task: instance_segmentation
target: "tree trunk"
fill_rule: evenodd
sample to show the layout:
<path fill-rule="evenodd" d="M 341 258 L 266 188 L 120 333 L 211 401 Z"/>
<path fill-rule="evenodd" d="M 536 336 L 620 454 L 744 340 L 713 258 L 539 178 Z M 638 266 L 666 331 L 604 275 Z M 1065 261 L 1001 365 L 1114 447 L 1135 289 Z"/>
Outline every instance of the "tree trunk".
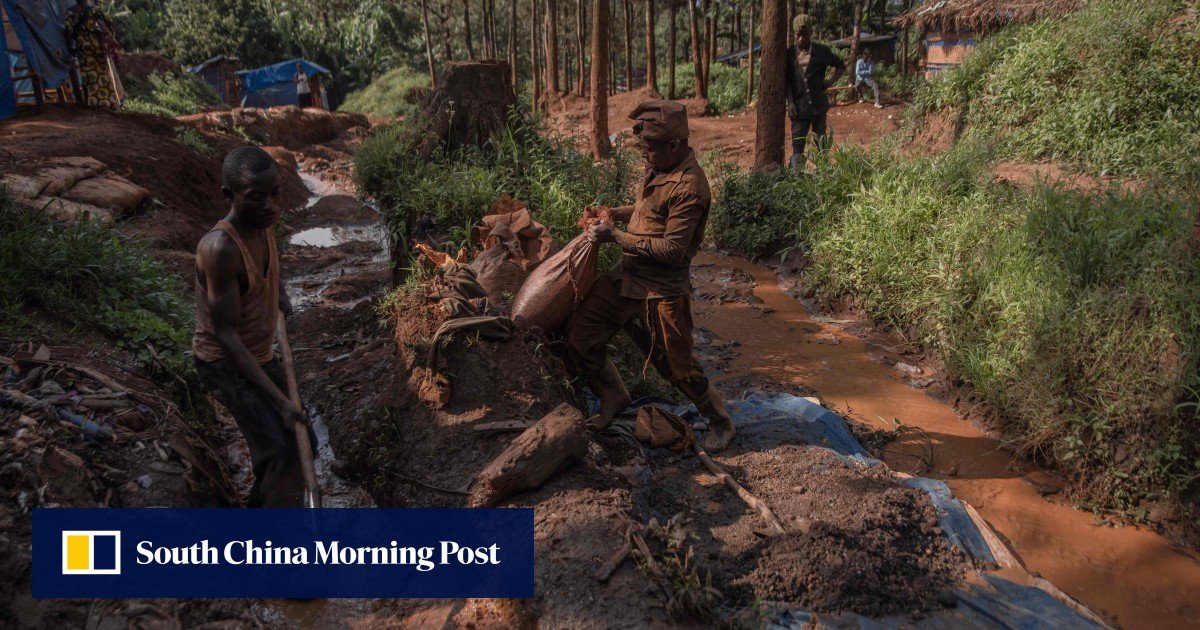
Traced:
<path fill-rule="evenodd" d="M 700 20 L 701 38 L 701 56 L 703 68 L 703 75 L 706 95 L 708 93 L 711 56 L 711 46 L 712 20 L 710 15 L 711 7 L 711 0 L 702 0 Z"/>
<path fill-rule="evenodd" d="M 716 41 L 717 37 L 716 32 L 719 21 L 714 13 L 719 11 L 719 5 L 714 6 L 710 0 L 706 0 L 707 7 L 705 11 L 706 17 L 706 25 L 707 47 L 705 57 L 705 72 L 706 88 L 710 86 L 711 69 L 716 53 Z"/>
<path fill-rule="evenodd" d="M 735 6 L 732 15 L 732 26 L 729 39 L 729 46 L 727 54 L 731 55 L 735 53 L 742 40 L 742 29 L 741 6 Z"/>
<path fill-rule="evenodd" d="M 437 84 L 434 57 L 433 56 L 431 38 L 429 26 L 427 0 L 421 0 L 421 4 L 423 31 L 428 70 L 430 76 L 432 89 L 437 89 Z"/>
<path fill-rule="evenodd" d="M 517 6 L 517 0 L 510 0 L 510 18 L 508 44 L 508 56 L 510 60 L 511 68 L 510 67 L 512 82 L 515 90 L 519 83 L 519 68 L 518 35 Z"/>
<path fill-rule="evenodd" d="M 676 0 L 671 0 L 669 12 L 669 46 L 668 69 L 668 93 L 667 98 L 673 100 L 676 98 L 676 87 L 675 72 L 677 60 L 677 5 Z"/>
<path fill-rule="evenodd" d="M 910 73 L 909 49 L 910 29 L 906 26 L 902 31 L 902 54 L 900 67 L 902 74 L 906 75 Z M 906 13 L 911 10 L 911 0 L 904 0 L 903 8 L 903 12 Z"/>
<path fill-rule="evenodd" d="M 759 170 L 773 170 L 782 166 L 784 158 L 786 60 L 787 34 L 785 0 L 763 0 L 761 35 L 762 51 L 762 62 L 757 110 L 755 153 L 755 168 Z"/>
<path fill-rule="evenodd" d="M 546 85 L 548 91 L 558 93 L 560 88 L 559 73 L 558 16 L 558 0 L 546 0 L 545 22 L 546 26 L 545 35 L 546 43 L 545 54 L 546 64 L 545 73 L 547 78 Z"/>
<path fill-rule="evenodd" d="M 749 8 L 749 23 L 747 51 L 748 67 L 747 96 L 746 101 L 748 106 L 754 102 L 755 74 L 754 40 L 756 7 L 755 0 L 751 0 Z"/>
<path fill-rule="evenodd" d="M 573 48 L 570 44 L 570 30 L 567 26 L 572 23 L 568 20 L 564 20 L 563 39 L 563 44 L 561 48 L 563 56 L 563 62 L 562 67 L 564 83 L 563 84 L 563 94 L 571 94 L 573 91 L 573 79 L 574 75 L 573 71 L 572 58 Z M 564 3 L 564 13 L 568 13 L 569 9 Z"/>
<path fill-rule="evenodd" d="M 469 60 L 475 60 L 475 55 L 470 18 L 470 7 L 469 0 L 463 0 L 464 30 L 465 39 L 467 54 Z"/>
<path fill-rule="evenodd" d="M 655 23 L 654 0 L 645 0 L 646 40 L 645 59 L 646 57 L 646 80 L 651 94 L 657 97 L 660 96 L 657 81 L 657 66 L 655 40 Z"/>
<path fill-rule="evenodd" d="M 707 90 L 704 81 L 703 43 L 696 12 L 695 0 L 686 0 L 689 12 L 691 42 L 695 79 L 695 98 L 707 102 Z"/>
<path fill-rule="evenodd" d="M 627 92 L 631 92 L 634 90 L 633 81 L 633 50 L 632 21 L 631 0 L 623 0 L 624 36 L 625 70 L 625 83 Z"/>
<path fill-rule="evenodd" d="M 590 80 L 591 148 L 593 156 L 598 159 L 609 156 L 611 148 L 608 138 L 607 104 L 609 45 L 609 0 L 592 0 L 591 38 L 591 69 Z"/>
<path fill-rule="evenodd" d="M 576 0 L 576 55 L 578 59 L 578 64 L 576 70 L 577 95 L 584 96 L 586 91 L 585 82 L 586 84 L 585 74 L 586 60 L 584 44 L 586 30 L 585 17 L 585 11 L 588 7 L 588 3 L 583 0 Z"/>
<path fill-rule="evenodd" d="M 531 76 L 532 84 L 533 106 L 534 110 L 539 109 L 542 101 L 541 68 L 539 62 L 539 37 L 538 20 L 539 16 L 538 11 L 539 0 L 532 0 L 531 5 L 530 36 Z"/>
<path fill-rule="evenodd" d="M 489 29 L 489 17 L 488 12 L 490 0 L 483 0 L 481 4 L 481 18 L 480 29 L 482 33 L 482 54 L 484 58 L 493 58 L 491 51 L 492 46 L 491 39 L 491 35 Z"/>
<path fill-rule="evenodd" d="M 853 32 L 848 63 L 849 73 L 848 84 L 854 87 L 856 79 L 856 63 L 860 55 L 861 24 L 866 3 L 870 0 L 854 0 L 854 15 Z"/>

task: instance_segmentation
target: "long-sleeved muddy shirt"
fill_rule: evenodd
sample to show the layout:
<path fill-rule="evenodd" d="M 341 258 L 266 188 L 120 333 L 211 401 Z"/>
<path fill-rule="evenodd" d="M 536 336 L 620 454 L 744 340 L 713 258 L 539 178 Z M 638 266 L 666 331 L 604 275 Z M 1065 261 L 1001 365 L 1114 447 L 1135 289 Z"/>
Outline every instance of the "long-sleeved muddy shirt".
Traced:
<path fill-rule="evenodd" d="M 658 173 L 648 169 L 642 183 L 627 231 L 618 235 L 618 242 L 623 252 L 620 271 L 622 296 L 634 299 L 677 296 L 690 293 L 689 267 L 702 242 L 711 205 L 711 194 L 707 178 L 697 161 L 694 151 L 690 151 L 683 161 L 669 172 Z"/>

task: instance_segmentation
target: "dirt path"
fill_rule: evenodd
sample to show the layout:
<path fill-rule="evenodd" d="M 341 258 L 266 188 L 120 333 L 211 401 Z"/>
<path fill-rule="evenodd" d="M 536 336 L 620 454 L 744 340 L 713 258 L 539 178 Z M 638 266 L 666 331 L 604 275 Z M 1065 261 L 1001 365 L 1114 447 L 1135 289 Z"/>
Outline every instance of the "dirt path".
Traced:
<path fill-rule="evenodd" d="M 1127 628 L 1193 627 L 1200 623 L 1200 556 L 1175 548 L 1158 534 L 1132 527 L 1115 528 L 1096 525 L 1091 514 L 1040 496 L 1039 487 L 1047 476 L 1031 464 L 1016 459 L 994 439 L 919 388 L 931 371 L 905 362 L 894 347 L 869 343 L 833 324 L 816 321 L 800 302 L 787 295 L 771 271 L 742 259 L 702 254 L 695 262 L 742 272 L 753 278 L 753 294 L 761 303 L 696 304 L 696 321 L 728 342 L 739 342 L 738 353 L 718 382 L 754 377 L 813 389 L 825 404 L 849 418 L 880 429 L 894 430 L 893 419 L 920 430 L 889 444 L 882 457 L 894 470 L 913 472 L 947 481 L 957 496 L 974 506 L 1010 543 L 1031 571 L 1042 576 L 1075 598 Z"/>
<path fill-rule="evenodd" d="M 685 100 L 689 110 L 690 142 L 703 157 L 716 163 L 729 161 L 745 169 L 753 164 L 756 110 L 750 109 L 742 112 L 712 116 L 699 115 L 699 107 L 694 100 Z M 879 110 L 868 103 L 834 106 L 829 113 L 829 126 L 833 131 L 835 144 L 853 144 L 857 146 L 867 146 L 880 136 L 898 128 L 903 105 L 891 104 Z M 588 100 L 573 96 L 565 96 L 551 107 L 552 127 L 565 134 L 576 135 L 587 126 Z M 626 116 L 637 104 L 650 97 L 644 89 L 627 93 L 623 92 L 609 98 L 609 132 L 615 134 L 630 130 L 633 124 Z M 789 143 L 787 153 L 791 151 Z"/>

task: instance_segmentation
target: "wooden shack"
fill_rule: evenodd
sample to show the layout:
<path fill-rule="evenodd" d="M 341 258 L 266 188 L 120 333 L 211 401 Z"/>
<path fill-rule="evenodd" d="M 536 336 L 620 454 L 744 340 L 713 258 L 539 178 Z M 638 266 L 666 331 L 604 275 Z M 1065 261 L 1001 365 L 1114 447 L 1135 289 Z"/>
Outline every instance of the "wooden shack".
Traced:
<path fill-rule="evenodd" d="M 232 107 L 238 106 L 242 98 L 242 86 L 241 79 L 238 74 L 240 60 L 235 57 L 220 55 L 207 60 L 199 65 L 189 68 L 188 72 L 198 76 L 207 83 L 224 103 Z"/>
<path fill-rule="evenodd" d="M 860 36 L 859 51 L 870 51 L 872 59 L 875 63 L 892 65 L 896 63 L 896 50 L 897 36 L 890 34 L 873 34 L 864 32 Z M 853 37 L 846 37 L 830 42 L 835 48 L 848 50 L 852 48 Z"/>
<path fill-rule="evenodd" d="M 924 32 L 924 64 L 926 76 L 960 65 L 985 35 L 1011 24 L 1021 24 L 1064 15 L 1083 7 L 1088 0 L 927 0 L 918 6 L 894 19 L 892 23 L 901 28 L 917 28 Z"/>

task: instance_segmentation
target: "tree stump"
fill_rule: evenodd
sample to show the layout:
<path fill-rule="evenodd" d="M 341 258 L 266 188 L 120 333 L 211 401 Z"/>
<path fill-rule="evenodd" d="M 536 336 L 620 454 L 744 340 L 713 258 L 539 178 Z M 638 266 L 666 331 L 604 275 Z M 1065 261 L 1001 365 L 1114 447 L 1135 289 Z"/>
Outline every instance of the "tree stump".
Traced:
<path fill-rule="evenodd" d="M 517 102 L 507 62 L 498 60 L 448 62 L 437 83 L 438 87 L 425 98 L 421 108 L 429 123 L 426 140 L 421 153 L 426 158 L 438 147 L 453 149 L 467 145 L 482 146 L 506 127 L 510 110 Z"/>
<path fill-rule="evenodd" d="M 563 403 L 521 434 L 479 474 L 468 498 L 468 507 L 494 506 L 513 494 L 538 487 L 554 474 L 576 460 L 581 459 L 587 452 L 588 440 L 583 413 L 567 403 Z"/>

